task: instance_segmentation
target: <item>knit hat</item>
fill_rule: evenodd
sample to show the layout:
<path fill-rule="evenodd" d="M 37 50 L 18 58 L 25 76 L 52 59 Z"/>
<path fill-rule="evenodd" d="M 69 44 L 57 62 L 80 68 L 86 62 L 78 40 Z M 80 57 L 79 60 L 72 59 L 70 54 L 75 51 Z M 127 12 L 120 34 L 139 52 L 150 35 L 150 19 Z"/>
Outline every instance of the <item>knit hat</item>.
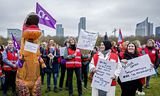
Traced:
<path fill-rule="evenodd" d="M 112 46 L 110 41 L 108 40 L 104 40 L 106 41 L 103 41 L 105 48 L 105 50 L 107 50 L 111 49 Z"/>

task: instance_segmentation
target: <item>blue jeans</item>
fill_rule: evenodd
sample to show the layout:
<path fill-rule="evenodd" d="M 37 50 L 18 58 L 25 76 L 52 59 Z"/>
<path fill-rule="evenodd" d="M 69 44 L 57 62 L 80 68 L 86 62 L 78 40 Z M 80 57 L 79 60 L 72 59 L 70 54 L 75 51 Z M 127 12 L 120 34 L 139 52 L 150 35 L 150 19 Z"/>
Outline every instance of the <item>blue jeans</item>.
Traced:
<path fill-rule="evenodd" d="M 50 86 L 51 74 L 53 74 L 53 76 L 54 88 L 57 88 L 57 83 L 58 73 L 47 73 L 47 88 L 50 88 Z"/>

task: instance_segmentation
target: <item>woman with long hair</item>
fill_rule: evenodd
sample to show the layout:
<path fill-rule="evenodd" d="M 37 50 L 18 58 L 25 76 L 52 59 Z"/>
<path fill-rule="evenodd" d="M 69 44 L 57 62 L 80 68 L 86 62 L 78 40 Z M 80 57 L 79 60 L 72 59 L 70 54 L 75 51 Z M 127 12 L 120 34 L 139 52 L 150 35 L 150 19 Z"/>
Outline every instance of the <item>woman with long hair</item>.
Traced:
<path fill-rule="evenodd" d="M 123 83 L 119 80 L 118 80 L 121 87 L 122 92 L 121 95 L 122 96 L 135 96 L 136 95 L 136 91 L 138 88 L 138 87 L 141 83 L 139 79 L 138 79 L 136 80 L 135 80 L 124 82 Z M 136 45 L 133 43 L 129 43 L 127 46 L 127 47 L 123 54 L 120 55 L 121 58 L 121 62 L 125 64 L 127 64 L 127 60 L 128 60 L 141 56 L 141 55 L 138 51 Z"/>
<path fill-rule="evenodd" d="M 103 40 L 105 41 L 101 42 L 100 46 L 99 50 L 100 48 L 99 52 L 98 52 L 93 56 L 93 60 L 92 58 L 90 65 L 89 63 L 89 69 L 91 74 L 94 74 L 96 71 L 96 66 L 99 58 L 100 58 L 114 62 L 115 62 L 117 63 L 116 70 L 114 73 L 114 77 L 112 77 L 112 81 L 110 90 L 107 92 L 94 88 L 92 88 L 92 96 L 115 96 L 116 84 L 116 80 L 118 77 L 120 73 L 122 67 L 117 54 L 111 51 L 111 46 L 112 48 L 111 42 L 107 40 Z"/>

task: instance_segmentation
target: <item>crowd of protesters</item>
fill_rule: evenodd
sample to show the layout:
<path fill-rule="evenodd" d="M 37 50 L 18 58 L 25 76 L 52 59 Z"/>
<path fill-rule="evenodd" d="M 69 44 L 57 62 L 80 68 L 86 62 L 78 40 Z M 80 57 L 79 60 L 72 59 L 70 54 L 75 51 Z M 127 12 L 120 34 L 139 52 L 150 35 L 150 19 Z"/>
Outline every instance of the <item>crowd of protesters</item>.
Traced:
<path fill-rule="evenodd" d="M 127 64 L 127 60 L 128 60 L 141 56 L 145 54 L 148 54 L 153 65 L 152 65 L 155 69 L 157 74 L 155 74 L 155 76 L 159 75 L 158 71 L 158 67 L 160 62 L 160 50 L 158 46 L 156 45 L 154 40 L 150 39 L 148 40 L 146 44 L 142 45 L 141 44 L 139 40 L 131 41 L 126 41 L 119 45 L 117 45 L 115 41 L 110 41 L 105 39 L 101 42 L 99 46 L 94 47 L 94 49 L 85 53 L 81 52 L 81 51 L 76 45 L 77 43 L 75 38 L 71 37 L 64 41 L 64 43 L 65 51 L 63 57 L 60 53 L 60 46 L 53 40 L 52 39 L 47 42 L 42 42 L 40 46 L 41 57 L 42 57 L 46 65 L 46 68 L 40 70 L 41 75 L 41 79 L 42 85 L 47 84 L 47 87 L 46 92 L 50 92 L 53 89 L 54 92 L 59 92 L 64 90 L 63 86 L 65 86 L 65 89 L 68 90 L 69 96 L 73 96 L 74 93 L 73 88 L 73 74 L 75 71 L 77 86 L 78 96 L 82 96 L 83 95 L 82 88 L 87 89 L 89 85 L 88 84 L 88 79 L 90 79 L 91 80 L 93 76 L 96 71 L 96 66 L 99 58 L 102 58 L 106 60 L 112 61 L 117 63 L 116 71 L 114 73 L 114 77 L 112 77 L 112 82 L 110 90 L 107 92 L 93 88 L 92 89 L 91 95 L 94 96 L 115 96 L 116 88 L 117 82 L 116 84 L 117 81 L 120 86 L 121 90 L 121 96 L 136 96 L 136 94 L 141 95 L 145 95 L 145 92 L 142 90 L 145 88 L 149 89 L 151 87 L 150 84 L 150 80 L 152 76 L 145 77 L 140 79 L 124 82 L 120 82 L 122 81 L 118 77 L 121 71 L 122 65 L 121 63 Z M 9 87 L 11 86 L 12 88 L 12 92 L 13 96 L 16 96 L 16 86 L 15 82 L 17 69 L 18 68 L 17 64 L 16 64 L 19 57 L 19 53 L 17 49 L 15 48 L 14 47 L 13 42 L 9 39 L 8 44 L 4 49 L 4 46 L 0 45 L 0 82 L 1 86 L 0 86 L 3 91 L 3 96 L 6 96 Z M 53 78 L 53 85 L 51 85 L 51 78 Z M 44 78 L 46 74 L 47 80 L 44 79 Z"/>

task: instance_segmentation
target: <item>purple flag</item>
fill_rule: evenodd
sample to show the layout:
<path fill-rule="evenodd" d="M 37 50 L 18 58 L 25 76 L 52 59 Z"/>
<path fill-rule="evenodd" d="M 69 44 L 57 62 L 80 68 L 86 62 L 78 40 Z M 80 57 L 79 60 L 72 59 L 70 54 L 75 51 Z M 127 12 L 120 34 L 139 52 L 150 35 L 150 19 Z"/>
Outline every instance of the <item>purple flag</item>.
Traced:
<path fill-rule="evenodd" d="M 157 46 L 160 48 L 160 42 L 156 41 Z"/>
<path fill-rule="evenodd" d="M 20 50 L 20 46 L 18 42 L 17 43 L 16 39 L 12 33 L 11 32 L 12 36 L 12 40 L 15 48 L 19 50 Z"/>
<path fill-rule="evenodd" d="M 37 3 L 36 4 L 36 13 L 39 17 L 39 23 L 47 26 L 55 29 L 56 20 L 43 8 Z"/>

